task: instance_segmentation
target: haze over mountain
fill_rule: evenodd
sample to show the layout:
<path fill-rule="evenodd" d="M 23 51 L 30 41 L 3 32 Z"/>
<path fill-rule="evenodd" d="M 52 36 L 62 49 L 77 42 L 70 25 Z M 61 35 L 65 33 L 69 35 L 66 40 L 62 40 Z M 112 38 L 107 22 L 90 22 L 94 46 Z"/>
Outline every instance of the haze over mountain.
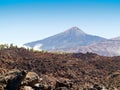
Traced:
<path fill-rule="evenodd" d="M 120 40 L 120 36 L 116 37 L 111 39 L 112 40 Z"/>
<path fill-rule="evenodd" d="M 120 54 L 120 41 L 118 40 L 108 40 L 106 41 L 97 43 L 86 46 L 82 46 L 71 48 L 65 48 L 53 50 L 50 51 L 54 52 L 53 51 L 61 52 L 65 52 L 80 53 L 85 53 L 90 52 L 95 53 L 99 55 L 106 56 L 119 56 Z"/>
<path fill-rule="evenodd" d="M 24 45 L 34 48 L 35 46 L 35 48 L 37 47 L 39 49 L 48 50 L 52 50 L 64 48 L 72 48 L 82 46 L 87 46 L 98 42 L 105 41 L 106 41 L 106 39 L 101 37 L 87 34 L 77 27 L 73 27 L 69 29 L 64 31 L 64 32 L 58 34 L 44 39 L 42 40 L 35 41 L 28 43 L 27 43 Z"/>

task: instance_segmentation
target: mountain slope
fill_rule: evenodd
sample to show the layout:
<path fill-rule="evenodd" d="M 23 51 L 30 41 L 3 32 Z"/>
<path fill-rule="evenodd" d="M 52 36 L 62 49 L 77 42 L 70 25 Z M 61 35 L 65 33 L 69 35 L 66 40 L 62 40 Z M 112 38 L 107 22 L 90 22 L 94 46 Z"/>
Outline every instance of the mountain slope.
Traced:
<path fill-rule="evenodd" d="M 118 40 L 106 40 L 108 41 L 101 42 L 86 46 L 82 46 L 71 48 L 64 48 L 60 49 L 52 50 L 51 51 L 67 52 L 71 53 L 69 52 L 74 53 L 85 53 L 90 52 L 95 53 L 99 55 L 106 56 L 119 56 L 120 54 L 120 41 Z"/>
<path fill-rule="evenodd" d="M 120 36 L 116 37 L 111 39 L 112 40 L 120 40 Z"/>
<path fill-rule="evenodd" d="M 104 38 L 100 37 L 87 34 L 78 28 L 77 27 L 73 27 L 63 32 L 53 36 L 46 38 L 45 39 L 32 42 L 24 44 L 27 46 L 34 47 L 38 46 L 39 49 L 48 50 L 56 49 L 67 48 L 71 48 L 81 46 L 85 46 L 99 42 L 107 40 Z"/>

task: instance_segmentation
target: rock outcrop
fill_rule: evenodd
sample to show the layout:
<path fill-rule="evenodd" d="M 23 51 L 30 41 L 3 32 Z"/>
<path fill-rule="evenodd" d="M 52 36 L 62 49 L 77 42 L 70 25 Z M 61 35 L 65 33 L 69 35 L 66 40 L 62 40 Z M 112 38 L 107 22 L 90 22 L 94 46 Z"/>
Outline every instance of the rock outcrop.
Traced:
<path fill-rule="evenodd" d="M 26 76 L 26 72 L 24 71 L 14 70 L 10 70 L 12 71 L 7 72 L 0 76 L 0 81 L 1 89 L 6 90 L 6 89 L 9 90 L 19 90 L 20 85 L 22 81 L 25 77 Z"/>
<path fill-rule="evenodd" d="M 108 77 L 107 78 L 107 82 L 108 86 L 107 87 L 111 90 L 120 90 L 120 70 L 117 70 L 117 71 L 110 73 Z"/>
<path fill-rule="evenodd" d="M 39 80 L 39 76 L 34 72 L 28 72 L 26 75 L 26 76 L 22 82 L 21 84 L 25 86 L 30 86 L 34 87 L 37 82 L 38 84 Z"/>
<path fill-rule="evenodd" d="M 74 83 L 67 81 L 61 81 L 57 80 L 55 85 L 50 86 L 50 85 L 43 84 L 42 82 L 42 78 L 41 78 L 34 72 L 28 72 L 24 70 L 22 71 L 15 69 L 11 70 L 6 70 L 7 71 L 9 72 L 2 73 L 0 76 L 0 90 L 120 90 L 120 70 L 119 70 L 115 72 L 110 73 L 106 80 L 107 80 L 107 82 L 106 86 L 101 84 L 95 84 L 91 85 L 88 83 L 87 85 L 83 86 L 83 87 L 79 85 L 75 85 Z M 5 70 L 5 69 L 0 68 L 2 69 L 0 70 Z"/>
<path fill-rule="evenodd" d="M 71 90 L 72 87 L 72 83 L 65 81 L 64 82 L 56 81 L 55 89 L 58 90 Z"/>
<path fill-rule="evenodd" d="M 0 71 L 1 69 L 0 82 L 0 90 L 52 90 L 52 87 L 51 86 L 47 86 L 47 85 L 41 83 L 41 78 L 39 78 L 38 74 L 37 74 L 34 72 L 28 72 L 24 70 L 22 71 L 15 69 L 9 70 L 1 68 Z M 7 71 L 9 72 L 4 72 Z"/>

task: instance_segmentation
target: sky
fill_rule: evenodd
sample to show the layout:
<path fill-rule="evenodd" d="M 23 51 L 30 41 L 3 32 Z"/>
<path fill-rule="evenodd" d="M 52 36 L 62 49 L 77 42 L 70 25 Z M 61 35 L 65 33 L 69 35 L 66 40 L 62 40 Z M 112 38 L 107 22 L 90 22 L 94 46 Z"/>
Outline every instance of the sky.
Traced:
<path fill-rule="evenodd" d="M 64 31 L 72 27 L 76 26 L 78 27 L 85 32 L 89 34 L 96 35 L 106 38 L 111 38 L 115 37 L 120 36 L 120 0 L 0 0 L 0 43 L 6 43 L 10 44 L 11 43 L 18 44 L 22 44 L 27 43 L 33 41 L 40 40 Z"/>

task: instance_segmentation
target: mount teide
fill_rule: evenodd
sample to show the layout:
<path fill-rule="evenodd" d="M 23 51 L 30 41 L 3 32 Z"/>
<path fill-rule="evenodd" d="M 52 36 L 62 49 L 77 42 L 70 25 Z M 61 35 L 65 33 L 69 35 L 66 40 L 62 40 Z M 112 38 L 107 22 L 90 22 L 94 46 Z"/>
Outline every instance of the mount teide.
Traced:
<path fill-rule="evenodd" d="M 108 40 L 107 39 L 97 36 L 87 34 L 81 30 L 77 27 L 73 27 L 63 32 L 50 37 L 46 38 L 42 40 L 34 41 L 29 43 L 23 44 L 25 45 L 33 48 L 36 47 L 40 49 L 46 50 L 48 51 L 55 50 L 60 49 L 58 50 L 65 48 L 73 48 L 82 46 L 86 46 L 100 42 L 104 41 Z"/>

